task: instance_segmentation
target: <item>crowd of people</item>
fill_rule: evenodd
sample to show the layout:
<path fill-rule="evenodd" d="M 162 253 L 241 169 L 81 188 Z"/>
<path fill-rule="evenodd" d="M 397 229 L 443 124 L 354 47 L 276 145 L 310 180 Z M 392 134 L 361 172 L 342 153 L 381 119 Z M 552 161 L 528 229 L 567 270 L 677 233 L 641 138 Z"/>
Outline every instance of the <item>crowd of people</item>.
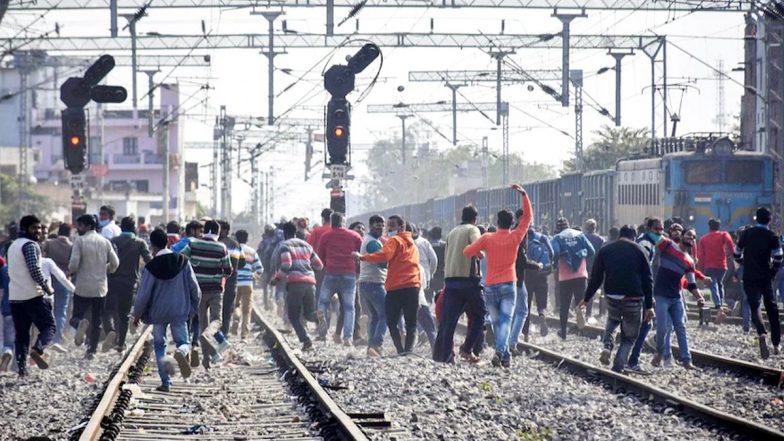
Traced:
<path fill-rule="evenodd" d="M 640 228 L 630 225 L 610 228 L 608 239 L 598 235 L 598 224 L 589 218 L 580 228 L 558 218 L 554 235 L 532 224 L 533 208 L 523 187 L 512 186 L 520 196 L 520 209 L 498 211 L 493 226 L 478 225 L 478 210 L 470 204 L 462 209 L 460 224 L 443 237 L 441 227 L 420 228 L 396 214 L 385 219 L 377 214 L 347 226 L 344 214 L 326 208 L 321 213 L 321 225 L 311 229 L 308 218 L 297 218 L 266 227 L 257 247 L 247 245 L 251 237 L 244 229 L 231 234 L 229 222 L 207 218 L 181 226 L 175 221 L 152 229 L 128 216 L 115 223 L 113 207 L 101 207 L 99 215 L 82 215 L 75 220 L 76 236 L 67 223 L 48 228 L 34 215 L 23 216 L 2 251 L 0 279 L 3 289 L 3 345 L 0 372 L 14 365 L 20 377 L 28 375 L 28 358 L 43 370 L 49 366 L 48 350 L 63 352 L 86 344 L 85 358 L 92 359 L 99 350 L 125 352 L 128 330 L 150 323 L 161 382 L 159 390 L 168 392 L 175 363 L 185 379 L 201 364 L 207 370 L 220 363 L 232 339 L 246 340 L 250 335 L 254 287 L 260 287 L 264 309 L 275 309 L 300 340 L 302 351 L 313 350 L 315 341 L 326 342 L 335 318 L 332 341 L 346 347 L 366 346 L 367 357 L 383 357 L 387 330 L 397 355 L 411 354 L 416 345 L 429 345 L 434 361 L 479 363 L 484 348 L 490 347 L 493 366 L 507 368 L 522 349 L 517 342 L 535 326 L 543 337 L 549 333 L 547 318 L 552 279 L 559 337 L 566 340 L 571 316 L 579 327 L 598 322 L 593 310 L 598 300 L 599 317 L 607 315 L 600 362 L 618 372 L 649 373 L 639 364 L 642 348 L 655 325 L 654 367 L 674 365 L 670 341 L 674 330 L 683 367 L 692 370 L 683 293 L 689 291 L 701 309 L 707 303 L 697 281 L 708 285 L 717 321 L 740 309 L 746 333 L 754 326 L 762 359 L 779 352 L 780 332 L 776 292 L 784 282 L 780 239 L 769 229 L 770 211 L 763 207 L 756 212 L 756 224 L 733 234 L 721 230 L 720 221 L 711 218 L 708 234 L 698 240 L 695 230 L 677 219 L 646 218 Z M 724 287 L 728 276 L 741 281 L 742 295 L 732 298 Z M 454 333 L 464 313 L 468 329 L 455 352 Z M 770 342 L 761 312 L 763 304 L 770 322 Z M 617 329 L 621 330 L 620 344 L 611 362 Z M 176 344 L 171 359 L 167 355 L 167 340 Z M 38 332 L 31 347 L 32 327 Z"/>

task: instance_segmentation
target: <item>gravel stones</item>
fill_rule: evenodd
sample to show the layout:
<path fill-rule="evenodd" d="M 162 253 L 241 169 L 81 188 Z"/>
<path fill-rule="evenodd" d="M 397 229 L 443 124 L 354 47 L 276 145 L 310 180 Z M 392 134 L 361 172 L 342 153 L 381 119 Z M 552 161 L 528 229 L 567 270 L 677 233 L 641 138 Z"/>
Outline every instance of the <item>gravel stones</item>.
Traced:
<path fill-rule="evenodd" d="M 329 390 L 330 395 L 347 412 L 383 411 L 392 424 L 391 432 L 370 432 L 372 439 L 519 440 L 639 440 L 664 439 L 715 440 L 720 438 L 715 433 L 689 424 L 680 418 L 657 413 L 633 397 L 614 394 L 599 384 L 592 384 L 542 361 L 520 357 L 513 359 L 511 369 L 493 368 L 490 363 L 490 352 L 485 351 L 479 364 L 446 365 L 432 361 L 427 346 L 417 348 L 414 355 L 399 357 L 395 355 L 387 336 L 382 359 L 364 357 L 365 347 L 347 348 L 328 342 L 314 342 L 314 349 L 300 355 L 304 362 L 326 362 L 327 371 L 319 376 L 330 385 L 345 385 L 349 389 Z M 285 336 L 292 347 L 299 348 L 300 344 L 292 333 Z"/>
<path fill-rule="evenodd" d="M 62 355 L 51 350 L 46 352 L 50 357 L 50 369 L 40 370 L 32 363 L 28 363 L 29 377 L 19 380 L 16 371 L 0 372 L 0 414 L 3 422 L 0 426 L 0 439 L 25 439 L 32 436 L 47 437 L 53 439 L 67 439 L 67 429 L 77 424 L 90 408 L 96 396 L 102 392 L 104 382 L 108 380 L 112 370 L 121 361 L 122 356 L 114 351 L 107 353 L 98 353 L 92 361 L 83 360 L 85 347 L 77 348 L 67 346 L 68 352 Z M 95 378 L 95 382 L 89 383 L 84 379 L 87 374 L 92 374 Z"/>

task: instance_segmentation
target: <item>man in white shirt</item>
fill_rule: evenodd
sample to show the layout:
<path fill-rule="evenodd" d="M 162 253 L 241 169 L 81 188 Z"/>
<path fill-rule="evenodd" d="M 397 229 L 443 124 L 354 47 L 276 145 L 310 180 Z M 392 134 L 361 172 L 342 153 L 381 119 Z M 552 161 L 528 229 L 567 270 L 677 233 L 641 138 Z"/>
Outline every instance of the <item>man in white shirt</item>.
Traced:
<path fill-rule="evenodd" d="M 109 205 L 100 206 L 99 213 L 99 222 L 100 232 L 102 236 L 110 240 L 115 237 L 121 235 L 121 228 L 113 221 L 116 213 L 114 208 Z"/>

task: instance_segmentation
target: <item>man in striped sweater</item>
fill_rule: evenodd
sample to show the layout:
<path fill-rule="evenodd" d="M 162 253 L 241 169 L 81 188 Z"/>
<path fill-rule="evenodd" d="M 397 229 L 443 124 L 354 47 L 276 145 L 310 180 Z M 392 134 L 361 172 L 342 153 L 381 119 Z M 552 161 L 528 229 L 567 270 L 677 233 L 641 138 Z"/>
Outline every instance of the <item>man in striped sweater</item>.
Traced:
<path fill-rule="evenodd" d="M 320 330 L 326 329 L 326 323 L 323 313 L 316 308 L 316 279 L 314 271 L 321 271 L 324 267 L 319 257 L 308 243 L 303 240 L 296 238 L 297 228 L 293 222 L 287 222 L 282 227 L 285 241 L 278 247 L 279 253 L 272 258 L 278 260 L 278 270 L 273 281 L 286 280 L 287 298 L 287 312 L 289 320 L 303 346 L 303 351 L 312 349 L 312 343 L 306 330 L 300 320 L 301 315 L 309 322 L 318 322 Z"/>
<path fill-rule="evenodd" d="M 239 305 L 240 311 L 240 324 L 236 319 L 232 325 L 232 332 L 236 334 L 237 327 L 241 324 L 240 333 L 241 340 L 245 340 L 250 332 L 250 320 L 253 301 L 253 286 L 254 278 L 260 278 L 264 270 L 257 252 L 251 247 L 247 245 L 249 233 L 245 230 L 238 230 L 235 234 L 235 238 L 239 244 L 243 258 L 239 260 L 239 264 L 237 272 L 237 291 L 235 303 L 235 307 Z"/>
<path fill-rule="evenodd" d="M 203 365 L 208 369 L 211 362 L 216 362 L 220 360 L 220 353 L 228 347 L 228 343 L 220 329 L 222 314 L 222 298 L 226 280 L 232 273 L 232 267 L 226 246 L 218 241 L 220 226 L 216 221 L 210 220 L 204 224 L 204 233 L 201 238 L 192 238 L 189 244 L 184 247 L 181 253 L 189 258 L 202 294 L 199 306 L 199 341 L 203 347 Z M 214 347 L 207 337 L 208 327 L 219 346 Z M 196 332 L 195 328 L 192 332 Z"/>

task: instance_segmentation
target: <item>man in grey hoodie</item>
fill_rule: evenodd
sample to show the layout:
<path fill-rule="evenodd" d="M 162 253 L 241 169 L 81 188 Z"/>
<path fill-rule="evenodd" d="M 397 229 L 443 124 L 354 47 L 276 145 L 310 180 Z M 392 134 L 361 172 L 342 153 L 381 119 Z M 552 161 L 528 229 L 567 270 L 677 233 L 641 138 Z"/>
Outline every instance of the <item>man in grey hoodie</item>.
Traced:
<path fill-rule="evenodd" d="M 172 337 L 177 347 L 173 355 L 184 379 L 191 375 L 191 367 L 188 358 L 190 351 L 190 341 L 188 329 L 189 320 L 198 313 L 201 291 L 188 258 L 180 254 L 175 254 L 166 248 L 168 238 L 164 230 L 156 229 L 149 235 L 154 257 L 144 268 L 133 311 L 134 322 L 137 326 L 140 321 L 153 325 L 154 348 L 162 385 L 156 389 L 165 393 L 170 390 L 171 382 L 168 363 L 164 360 L 166 353 L 166 335 L 167 327 L 171 328 Z"/>

